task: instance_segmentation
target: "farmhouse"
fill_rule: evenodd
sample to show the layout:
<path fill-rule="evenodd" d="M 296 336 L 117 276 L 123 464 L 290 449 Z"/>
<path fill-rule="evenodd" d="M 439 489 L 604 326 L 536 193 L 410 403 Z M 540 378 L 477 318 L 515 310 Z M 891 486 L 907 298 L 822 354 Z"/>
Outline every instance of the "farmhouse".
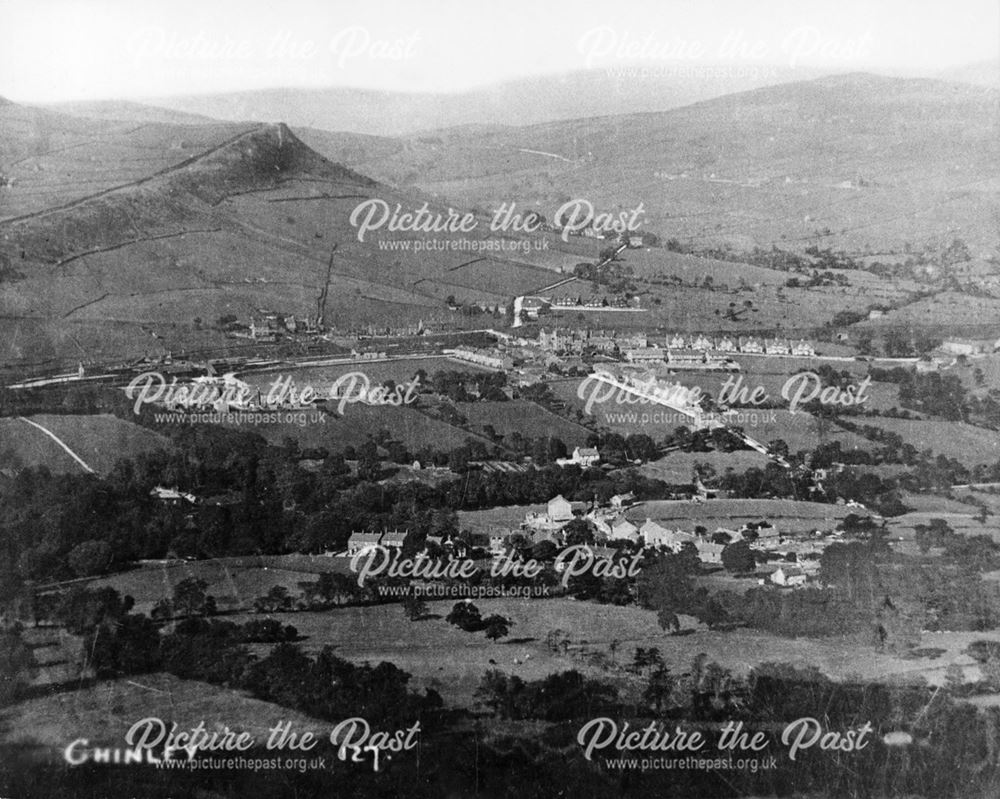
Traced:
<path fill-rule="evenodd" d="M 573 461 L 587 467 L 597 464 L 600 460 L 599 451 L 595 448 L 582 448 L 578 447 L 574 449 L 572 457 Z"/>
<path fill-rule="evenodd" d="M 675 537 L 673 532 L 661 526 L 655 522 L 647 518 L 646 522 L 638 529 L 644 541 L 644 546 L 652 548 L 657 548 L 664 546 L 674 548 Z"/>
<path fill-rule="evenodd" d="M 807 580 L 807 576 L 800 568 L 791 566 L 781 566 L 772 574 L 770 579 L 773 584 L 785 587 L 791 587 L 805 584 Z"/>
<path fill-rule="evenodd" d="M 699 558 L 703 563 L 714 564 L 722 564 L 721 555 L 725 545 L 716 543 L 700 538 L 693 542 L 698 552 Z"/>
<path fill-rule="evenodd" d="M 550 521 L 557 522 L 563 522 L 573 520 L 572 504 L 561 495 L 559 495 L 549 501 L 547 507 L 547 516 Z"/>
<path fill-rule="evenodd" d="M 633 524 L 623 517 L 621 517 L 611 524 L 611 534 L 610 538 L 613 540 L 626 540 L 632 542 L 637 542 L 639 535 L 639 529 Z"/>

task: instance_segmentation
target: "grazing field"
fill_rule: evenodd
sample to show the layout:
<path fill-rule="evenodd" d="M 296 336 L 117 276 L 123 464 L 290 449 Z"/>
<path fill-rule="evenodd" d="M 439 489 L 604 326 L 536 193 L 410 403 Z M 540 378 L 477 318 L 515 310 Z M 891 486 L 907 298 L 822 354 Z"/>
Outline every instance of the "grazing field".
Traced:
<path fill-rule="evenodd" d="M 207 584 L 206 592 L 215 597 L 219 610 L 225 612 L 251 609 L 255 599 L 266 594 L 275 586 L 286 587 L 291 595 L 302 593 L 298 583 L 315 581 L 318 574 L 325 572 L 349 573 L 349 560 L 345 558 L 313 557 L 302 555 L 228 558 L 187 562 L 176 560 L 145 564 L 139 568 L 92 580 L 86 585 L 93 589 L 106 586 L 112 587 L 121 594 L 132 596 L 136 603 L 136 612 L 149 613 L 158 600 L 171 598 L 175 585 L 189 578 L 204 580 Z"/>
<path fill-rule="evenodd" d="M 165 437 L 140 426 L 108 414 L 88 415 L 64 415 L 41 414 L 30 417 L 32 421 L 44 427 L 64 442 L 70 449 L 96 472 L 103 475 L 109 473 L 117 461 L 124 458 L 132 458 L 141 453 L 170 448 L 170 441 Z M 54 472 L 82 473 L 83 467 L 49 436 L 21 419 L 0 419 L 0 465 L 16 467 L 44 465 Z"/>
<path fill-rule="evenodd" d="M 501 436 L 507 437 L 516 432 L 526 438 L 536 438 L 550 436 L 561 439 L 572 453 L 573 447 L 584 445 L 591 431 L 584 427 L 561 417 L 532 402 L 525 400 L 512 400 L 504 402 L 485 402 L 459 403 L 455 406 L 467 420 L 472 429 L 482 433 L 483 426 L 490 425 Z"/>
<path fill-rule="evenodd" d="M 921 451 L 928 449 L 935 455 L 943 455 L 957 460 L 969 467 L 981 464 L 993 464 L 1000 460 L 1000 437 L 995 432 L 960 422 L 902 419 L 886 417 L 866 417 L 856 423 L 871 426 L 900 435 L 903 439 Z"/>
<path fill-rule="evenodd" d="M 708 465 L 721 475 L 729 469 L 740 472 L 752 467 L 763 468 L 769 461 L 767 456 L 752 450 L 727 453 L 717 451 L 705 452 L 687 452 L 679 451 L 671 452 L 658 460 L 643 465 L 639 470 L 644 476 L 673 484 L 687 483 L 691 481 L 695 464 Z"/>
<path fill-rule="evenodd" d="M 528 513 L 545 513 L 546 505 L 514 505 L 474 511 L 457 511 L 459 529 L 477 533 L 488 533 L 497 529 L 517 529 Z"/>
<path fill-rule="evenodd" d="M 663 500 L 642 502 L 628 509 L 624 515 L 634 523 L 640 523 L 648 519 L 685 529 L 700 525 L 707 527 L 710 531 L 716 526 L 731 528 L 738 527 L 745 523 L 766 520 L 770 522 L 781 532 L 809 532 L 815 529 L 832 529 L 840 519 L 859 510 L 849 506 L 775 499 L 719 499 L 700 502 L 685 500 Z"/>
<path fill-rule="evenodd" d="M 346 406 L 343 417 L 327 412 L 320 421 L 317 411 L 303 411 L 304 421 L 279 421 L 239 428 L 260 434 L 271 443 L 280 443 L 287 437 L 294 439 L 303 447 L 325 447 L 333 451 L 339 451 L 348 446 L 359 446 L 383 430 L 388 432 L 389 438 L 401 441 L 413 451 L 425 447 L 446 451 L 462 446 L 470 438 L 486 441 L 482 437 L 430 417 L 411 407 L 375 406 L 354 404 Z"/>
<path fill-rule="evenodd" d="M 178 729 L 191 729 L 203 720 L 208 730 L 221 730 L 224 726 L 249 733 L 258 741 L 266 740 L 268 729 L 280 721 L 291 721 L 297 730 L 311 730 L 323 738 L 329 734 L 330 723 L 318 721 L 298 712 L 250 697 L 243 692 L 196 681 L 183 680 L 166 673 L 154 673 L 96 683 L 91 686 L 26 700 L 5 708 L 0 714 L 0 741 L 4 744 L 33 744 L 40 747 L 46 758 L 65 765 L 62 753 L 69 742 L 77 738 L 87 738 L 92 746 L 122 746 L 127 730 L 140 719 L 154 717 L 178 724 Z"/>
<path fill-rule="evenodd" d="M 915 529 L 917 525 L 928 525 L 932 519 L 943 519 L 956 533 L 969 536 L 986 535 L 1000 544 L 1000 525 L 995 517 L 988 517 L 985 522 L 978 521 L 968 512 L 955 512 L 949 509 L 944 508 L 937 510 L 915 511 L 887 520 L 887 530 L 891 538 L 912 541 L 915 537 Z"/>
<path fill-rule="evenodd" d="M 514 621 L 509 638 L 492 643 L 481 633 L 466 633 L 443 621 L 455 600 L 428 602 L 430 617 L 416 622 L 408 621 L 400 606 L 348 607 L 317 613 L 275 614 L 282 624 L 294 624 L 304 637 L 303 647 L 310 652 L 332 644 L 337 655 L 357 662 L 390 661 L 414 675 L 413 688 L 435 687 L 449 705 L 471 705 L 484 672 L 494 668 L 530 681 L 570 667 L 615 684 L 626 690 L 638 688 L 635 678 L 616 667 L 629 661 L 636 646 L 654 646 L 660 649 L 667 666 L 676 673 L 686 671 L 699 653 L 743 675 L 753 666 L 766 662 L 790 663 L 803 667 L 812 664 L 835 679 L 922 679 L 941 684 L 947 665 L 952 662 L 971 667 L 972 660 L 960 653 L 970 642 L 980 638 L 1000 638 L 1000 633 L 924 633 L 921 646 L 946 648 L 947 655 L 930 661 L 908 660 L 875 650 L 874 646 L 859 638 L 791 639 L 749 630 L 721 632 L 702 629 L 685 636 L 668 636 L 659 625 L 654 611 L 561 599 L 502 598 L 474 600 L 483 615 L 498 613 Z M 553 653 L 544 643 L 551 630 L 564 630 L 571 642 L 566 652 Z M 586 653 L 603 652 L 604 666 L 594 663 Z M 451 654 L 442 660 L 442 650 Z M 612 641 L 617 652 L 611 655 Z"/>

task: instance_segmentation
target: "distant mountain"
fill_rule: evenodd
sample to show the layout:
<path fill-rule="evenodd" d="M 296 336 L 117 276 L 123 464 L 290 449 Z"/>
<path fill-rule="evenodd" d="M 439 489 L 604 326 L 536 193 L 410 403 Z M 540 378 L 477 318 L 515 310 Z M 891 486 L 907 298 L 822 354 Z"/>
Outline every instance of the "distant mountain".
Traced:
<path fill-rule="evenodd" d="M 996 59 L 974 63 L 940 73 L 938 77 L 943 80 L 953 81 L 1000 88 L 1000 59 Z"/>
<path fill-rule="evenodd" d="M 146 123 L 151 122 L 178 124 L 203 124 L 215 121 L 206 116 L 191 114 L 146 104 L 124 101 L 82 101 L 59 103 L 48 107 L 63 114 L 92 119 L 125 121 Z"/>
<path fill-rule="evenodd" d="M 646 226 L 664 238 L 675 237 L 703 246 L 725 244 L 749 248 L 776 244 L 802 248 L 811 244 L 881 251 L 931 239 L 962 236 L 976 242 L 980 255 L 995 252 L 1000 185 L 1000 92 L 986 87 L 927 79 L 904 79 L 857 73 L 754 89 L 666 111 L 568 120 L 529 126 L 439 130 L 394 140 L 351 140 L 318 131 L 304 133 L 311 146 L 325 153 L 338 153 L 352 166 L 384 182 L 429 192 L 467 206 L 495 207 L 502 201 L 556 209 L 565 198 L 582 197 L 607 210 L 644 206 Z"/>
<path fill-rule="evenodd" d="M 148 104 L 222 120 L 284 121 L 292 126 L 388 136 L 466 125 L 491 126 L 524 125 L 586 117 L 662 111 L 737 91 L 816 76 L 813 71 L 765 66 L 739 70 L 732 65 L 677 67 L 644 64 L 521 79 L 470 91 L 451 93 L 404 93 L 345 88 L 311 89 L 275 89 L 218 94 L 147 99 Z"/>

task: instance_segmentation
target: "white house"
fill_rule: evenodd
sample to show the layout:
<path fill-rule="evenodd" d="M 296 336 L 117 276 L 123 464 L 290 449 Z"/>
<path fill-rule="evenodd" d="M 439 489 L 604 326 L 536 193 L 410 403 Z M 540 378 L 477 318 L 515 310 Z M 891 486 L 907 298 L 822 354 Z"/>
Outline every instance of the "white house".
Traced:
<path fill-rule="evenodd" d="M 195 504 L 197 501 L 197 497 L 190 493 L 180 491 L 176 488 L 168 488 L 161 486 L 156 486 L 150 491 L 150 495 L 162 501 L 171 503 L 178 504 L 183 500 L 190 504 Z"/>
<path fill-rule="evenodd" d="M 800 568 L 793 566 L 780 566 L 771 576 L 771 581 L 776 585 L 787 587 L 803 585 L 807 582 L 807 576 Z"/>
<path fill-rule="evenodd" d="M 657 548 L 664 546 L 673 549 L 676 543 L 674 533 L 655 522 L 647 518 L 646 522 L 639 528 L 639 532 L 642 537 L 646 547 Z"/>
<path fill-rule="evenodd" d="M 632 542 L 637 542 L 639 535 L 639 528 L 623 517 L 621 517 L 611 524 L 611 534 L 610 538 L 613 540 L 626 540 Z"/>
<path fill-rule="evenodd" d="M 547 505 L 547 516 L 550 521 L 555 522 L 566 522 L 573 519 L 572 504 L 561 495 L 559 495 L 549 501 Z"/>
<path fill-rule="evenodd" d="M 721 564 L 722 560 L 721 557 L 724 544 L 717 544 L 707 540 L 699 538 L 693 542 L 698 552 L 699 558 L 703 563 L 716 564 Z"/>
<path fill-rule="evenodd" d="M 610 498 L 610 507 L 616 510 L 620 510 L 635 501 L 635 495 L 631 492 L 615 495 Z"/>
<path fill-rule="evenodd" d="M 600 460 L 599 451 L 595 448 L 586 448 L 576 447 L 572 454 L 572 461 L 582 467 L 589 467 L 597 464 Z"/>

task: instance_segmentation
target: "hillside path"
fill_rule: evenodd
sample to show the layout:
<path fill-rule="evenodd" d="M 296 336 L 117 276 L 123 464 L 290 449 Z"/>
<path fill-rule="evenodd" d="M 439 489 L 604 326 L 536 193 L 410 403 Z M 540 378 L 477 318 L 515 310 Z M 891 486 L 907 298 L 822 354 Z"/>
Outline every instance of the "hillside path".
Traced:
<path fill-rule="evenodd" d="M 80 457 L 62 440 L 51 431 L 39 424 L 21 415 L 20 420 L 36 428 L 52 439 L 74 459 L 87 473 L 94 474 L 95 470 L 92 468 Z"/>

